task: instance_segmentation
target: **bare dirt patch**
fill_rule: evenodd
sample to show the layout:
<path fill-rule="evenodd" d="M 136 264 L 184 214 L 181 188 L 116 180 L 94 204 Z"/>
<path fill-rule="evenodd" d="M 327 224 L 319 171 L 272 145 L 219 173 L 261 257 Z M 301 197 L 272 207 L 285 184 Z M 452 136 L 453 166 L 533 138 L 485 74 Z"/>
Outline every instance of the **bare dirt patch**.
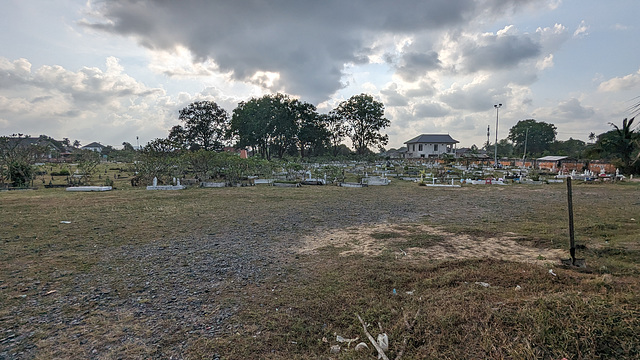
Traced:
<path fill-rule="evenodd" d="M 339 254 L 343 256 L 355 254 L 361 254 L 369 256 L 377 256 L 389 251 L 396 254 L 396 258 L 409 260 L 440 259 L 448 259 L 453 260 L 475 258 L 489 258 L 530 263 L 549 262 L 556 262 L 563 257 L 567 257 L 566 251 L 558 249 L 544 249 L 525 246 L 517 242 L 515 234 L 508 234 L 502 237 L 491 237 L 487 238 L 450 233 L 431 226 L 420 224 L 385 224 L 379 224 L 337 229 L 315 234 L 305 237 L 299 252 L 304 253 L 312 253 L 322 248 L 331 246 L 343 249 Z"/>

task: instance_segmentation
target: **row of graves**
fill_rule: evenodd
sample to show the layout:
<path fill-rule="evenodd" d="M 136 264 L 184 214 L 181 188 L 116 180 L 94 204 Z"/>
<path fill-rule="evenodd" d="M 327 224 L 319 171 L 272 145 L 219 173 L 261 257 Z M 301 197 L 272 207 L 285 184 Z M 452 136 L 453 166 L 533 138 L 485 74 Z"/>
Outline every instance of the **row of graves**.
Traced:
<path fill-rule="evenodd" d="M 302 169 L 292 170 L 281 169 L 273 172 L 270 176 L 247 176 L 237 183 L 233 184 L 223 181 L 203 181 L 197 184 L 190 180 L 190 184 L 208 188 L 235 186 L 240 187 L 262 185 L 280 187 L 301 187 L 307 185 L 329 185 L 352 188 L 389 185 L 394 181 L 403 181 L 412 182 L 424 187 L 459 187 L 469 185 L 494 185 L 503 186 L 513 184 L 522 184 L 537 185 L 557 183 L 563 183 L 567 177 L 583 181 L 617 181 L 625 179 L 617 170 L 614 174 L 607 174 L 603 169 L 597 174 L 590 170 L 583 171 L 560 169 L 556 172 L 542 171 L 525 166 L 501 166 L 497 167 L 472 164 L 468 166 L 457 164 L 447 166 L 437 162 L 413 163 L 409 166 L 401 160 L 379 161 L 375 164 L 354 161 L 346 162 L 316 163 L 303 164 Z M 180 179 L 174 179 L 172 184 L 158 186 L 156 182 L 146 188 L 149 190 L 180 190 L 186 187 L 180 183 Z"/>
<path fill-rule="evenodd" d="M 211 188 L 257 186 L 291 187 L 314 186 L 337 186 L 351 188 L 358 188 L 376 186 L 387 186 L 395 182 L 412 182 L 425 187 L 456 187 L 481 185 L 502 186 L 514 184 L 540 185 L 544 184 L 561 183 L 567 178 L 588 182 L 626 180 L 616 169 L 598 165 L 589 167 L 568 166 L 554 159 L 548 169 L 535 167 L 533 163 L 523 162 L 508 163 L 502 162 L 496 167 L 473 163 L 469 164 L 459 163 L 446 164 L 436 161 L 407 161 L 400 159 L 380 161 L 375 163 L 352 161 L 338 161 L 323 163 L 307 163 L 286 165 L 267 174 L 248 174 L 233 182 L 226 179 L 210 179 L 204 180 L 186 177 L 160 180 L 156 178 L 146 184 L 146 190 L 181 190 L 191 187 Z M 80 186 L 73 181 L 79 174 L 71 173 L 66 182 L 66 190 L 77 192 L 98 192 L 114 190 L 112 186 Z"/>

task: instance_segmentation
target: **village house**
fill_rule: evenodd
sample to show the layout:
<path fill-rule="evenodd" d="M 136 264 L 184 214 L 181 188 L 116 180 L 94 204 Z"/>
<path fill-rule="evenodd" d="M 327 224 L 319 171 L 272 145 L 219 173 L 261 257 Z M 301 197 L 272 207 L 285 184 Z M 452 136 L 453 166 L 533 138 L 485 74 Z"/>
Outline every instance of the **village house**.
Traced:
<path fill-rule="evenodd" d="M 28 137 L 3 137 L 3 140 L 7 149 L 10 149 L 22 147 L 39 146 L 42 152 L 39 155 L 39 161 L 44 161 L 55 158 L 65 151 L 64 146 L 59 142 L 51 138 L 44 135 L 37 137 L 26 136 Z"/>
<path fill-rule="evenodd" d="M 384 157 L 388 157 L 390 159 L 399 159 L 404 158 L 407 151 L 407 147 L 402 147 L 398 149 L 391 149 L 386 151 L 383 155 Z"/>
<path fill-rule="evenodd" d="M 460 142 L 456 140 L 447 134 L 422 134 L 406 142 L 407 147 L 407 151 L 404 158 L 420 158 L 439 157 L 446 154 L 447 155 L 456 156 L 456 144 Z"/>
<path fill-rule="evenodd" d="M 490 157 L 484 149 L 478 149 L 468 148 L 462 147 L 464 148 L 460 148 L 456 149 L 456 157 L 461 158 L 466 158 L 474 160 L 484 160 L 491 159 Z"/>
<path fill-rule="evenodd" d="M 82 150 L 87 150 L 94 151 L 100 153 L 101 153 L 105 146 L 101 145 L 102 144 L 95 142 L 93 142 L 89 144 L 81 147 Z"/>

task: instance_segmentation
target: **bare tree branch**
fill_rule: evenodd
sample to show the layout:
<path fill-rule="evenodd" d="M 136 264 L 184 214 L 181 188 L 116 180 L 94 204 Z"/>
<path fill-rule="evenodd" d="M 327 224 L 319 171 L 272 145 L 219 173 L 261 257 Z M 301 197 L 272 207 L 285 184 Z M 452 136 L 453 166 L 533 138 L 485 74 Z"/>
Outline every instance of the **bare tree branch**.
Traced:
<path fill-rule="evenodd" d="M 389 359 L 384 352 L 377 343 L 376 341 L 368 331 L 366 325 L 362 319 L 357 313 L 356 315 L 357 317 L 361 324 L 362 324 L 365 334 L 377 351 L 381 358 L 385 360 L 389 360 Z"/>

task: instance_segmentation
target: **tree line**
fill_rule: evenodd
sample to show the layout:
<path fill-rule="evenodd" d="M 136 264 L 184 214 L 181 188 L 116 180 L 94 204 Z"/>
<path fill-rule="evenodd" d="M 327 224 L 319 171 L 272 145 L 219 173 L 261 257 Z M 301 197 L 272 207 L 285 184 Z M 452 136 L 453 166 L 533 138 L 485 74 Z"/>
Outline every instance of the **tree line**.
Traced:
<path fill-rule="evenodd" d="M 381 131 L 391 123 L 384 116 L 384 105 L 367 94 L 355 95 L 341 103 L 327 114 L 320 114 L 314 105 L 291 97 L 285 94 L 276 93 L 240 102 L 231 115 L 213 101 L 200 101 L 192 103 L 178 112 L 182 124 L 172 127 L 167 138 L 169 146 L 195 151 L 200 149 L 220 151 L 226 143 L 238 148 L 246 148 L 264 159 L 283 158 L 286 154 L 303 157 L 330 155 L 336 156 L 346 149 L 342 143 L 346 136 L 350 138 L 356 153 L 361 156 L 370 153 L 372 148 L 382 149 L 388 142 L 388 136 Z M 155 139 L 156 144 L 163 139 Z"/>
<path fill-rule="evenodd" d="M 589 134 L 589 143 L 573 138 L 563 141 L 556 139 L 557 131 L 556 125 L 532 119 L 521 120 L 509 130 L 507 138 L 500 140 L 497 145 L 497 152 L 500 157 L 517 158 L 534 158 L 549 155 L 569 156 L 578 159 L 587 160 L 608 159 L 624 174 L 640 174 L 640 133 L 633 128 L 635 118 L 623 119 L 621 126 L 609 122 L 613 129 L 598 135 L 593 132 Z M 485 143 L 484 149 L 488 152 L 494 152 L 494 144 Z"/>

